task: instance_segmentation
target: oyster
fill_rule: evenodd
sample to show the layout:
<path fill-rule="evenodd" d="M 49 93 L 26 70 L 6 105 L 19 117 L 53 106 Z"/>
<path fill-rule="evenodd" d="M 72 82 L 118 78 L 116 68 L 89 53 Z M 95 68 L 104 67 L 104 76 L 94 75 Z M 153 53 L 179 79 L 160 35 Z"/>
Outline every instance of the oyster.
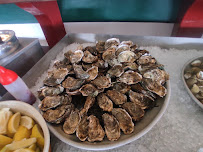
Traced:
<path fill-rule="evenodd" d="M 83 109 L 80 111 L 80 115 L 82 116 L 86 113 L 87 113 L 89 109 L 93 106 L 95 102 L 95 98 L 90 96 L 89 95 L 86 99 Z"/>
<path fill-rule="evenodd" d="M 92 83 L 93 84 L 96 86 L 97 86 L 98 89 L 107 88 L 109 88 L 111 85 L 111 79 L 109 77 L 105 76 L 101 76 L 97 77 L 94 81 L 93 79 Z"/>
<path fill-rule="evenodd" d="M 95 79 L 98 75 L 98 67 L 97 66 L 93 66 L 86 71 L 89 75 L 89 78 L 86 80 L 90 81 Z"/>
<path fill-rule="evenodd" d="M 60 94 L 64 91 L 64 88 L 60 85 L 56 85 L 58 86 L 52 87 L 45 86 L 40 88 L 38 92 L 38 95 L 39 99 L 43 100 L 46 96 L 56 96 Z"/>
<path fill-rule="evenodd" d="M 110 48 L 105 51 L 104 52 L 102 55 L 102 58 L 103 60 L 108 62 L 109 61 L 116 58 L 115 51 L 116 53 L 116 49 L 114 48 Z"/>
<path fill-rule="evenodd" d="M 138 121 L 143 117 L 145 112 L 144 111 L 138 104 L 131 102 L 127 102 L 123 104 L 122 107 L 123 108 L 128 112 L 134 121 Z"/>
<path fill-rule="evenodd" d="M 88 63 L 92 63 L 98 60 L 98 57 L 93 55 L 88 51 L 86 51 L 85 50 L 84 55 L 82 59 L 83 62 Z"/>
<path fill-rule="evenodd" d="M 79 89 L 72 91 L 71 91 L 67 89 L 66 88 L 66 93 L 71 96 L 74 95 L 80 95 L 81 93 L 79 90 Z"/>
<path fill-rule="evenodd" d="M 82 94 L 84 96 L 90 96 L 94 97 L 98 95 L 99 91 L 91 84 L 85 84 L 87 85 L 83 85 L 79 90 Z"/>
<path fill-rule="evenodd" d="M 97 55 L 98 54 L 96 48 L 96 47 L 87 46 L 84 50 L 85 51 L 83 52 L 88 51 L 93 55 Z"/>
<path fill-rule="evenodd" d="M 82 67 L 85 71 L 86 70 L 90 69 L 93 65 L 94 64 L 90 64 L 82 63 Z"/>
<path fill-rule="evenodd" d="M 113 108 L 113 104 L 111 100 L 103 93 L 99 94 L 97 97 L 97 101 L 99 106 L 102 110 L 110 112 L 110 110 L 111 112 Z"/>
<path fill-rule="evenodd" d="M 191 65 L 195 67 L 199 67 L 202 63 L 201 60 L 193 60 L 195 61 L 191 62 Z"/>
<path fill-rule="evenodd" d="M 133 124 L 131 116 L 127 113 L 127 111 L 121 108 L 113 108 L 112 113 L 114 117 L 118 120 L 120 129 L 125 133 L 123 134 L 131 134 L 134 130 L 134 122 Z"/>
<path fill-rule="evenodd" d="M 81 141 L 85 141 L 87 139 L 88 135 L 88 127 L 89 121 L 88 120 L 88 116 L 83 116 L 81 119 L 81 120 L 78 125 L 76 129 L 76 135 Z"/>
<path fill-rule="evenodd" d="M 106 113 L 105 112 L 102 116 L 104 123 L 105 132 L 107 137 L 110 141 L 114 141 L 119 139 L 120 137 L 120 129 L 119 124 L 115 117 L 112 115 Z"/>
<path fill-rule="evenodd" d="M 69 50 L 68 52 L 63 55 L 66 57 L 69 61 L 70 59 L 70 61 L 72 64 L 77 63 L 81 61 L 84 55 L 83 51 L 79 50 L 73 51 Z"/>
<path fill-rule="evenodd" d="M 150 91 L 160 96 L 160 97 L 164 97 L 166 95 L 167 91 L 167 90 L 164 86 L 160 85 L 154 81 L 153 81 L 150 79 L 144 79 L 143 83 L 146 88 Z"/>
<path fill-rule="evenodd" d="M 124 94 L 128 92 L 131 88 L 130 86 L 124 83 L 120 83 L 118 82 L 117 84 L 117 82 L 113 84 L 113 90 L 119 91 L 119 92 Z"/>
<path fill-rule="evenodd" d="M 126 62 L 128 63 L 123 63 L 123 65 L 122 66 L 125 71 L 128 70 L 133 70 L 134 71 L 138 69 L 138 65 L 136 63 Z"/>
<path fill-rule="evenodd" d="M 150 55 L 142 55 L 138 60 L 138 64 L 142 65 L 145 64 L 143 65 L 148 64 L 155 64 L 156 62 L 155 58 L 154 58 Z"/>
<path fill-rule="evenodd" d="M 105 49 L 105 42 L 101 41 L 99 41 L 98 43 L 97 41 L 96 48 L 97 52 L 99 53 L 103 53 Z"/>
<path fill-rule="evenodd" d="M 65 96 L 48 96 L 44 98 L 39 106 L 39 108 L 43 111 L 47 111 L 49 109 L 54 108 L 60 105 L 65 104 L 70 104 L 71 102 L 71 98 L 72 97 L 68 96 L 63 97 Z"/>
<path fill-rule="evenodd" d="M 121 82 L 125 83 L 129 85 L 138 83 L 139 82 L 142 80 L 142 75 L 137 72 L 136 72 L 129 70 L 127 71 L 121 75 L 118 79 L 119 82 Z"/>
<path fill-rule="evenodd" d="M 108 97 L 117 105 L 120 105 L 125 103 L 126 101 L 127 103 L 127 96 L 123 94 L 118 91 L 114 90 L 109 90 L 106 92 Z"/>
<path fill-rule="evenodd" d="M 68 115 L 69 117 L 69 115 L 73 109 L 74 106 L 71 104 L 69 105 L 63 105 L 59 106 L 55 109 L 50 109 L 43 113 L 43 116 L 46 121 L 52 123 L 58 124 L 62 122 Z"/>
<path fill-rule="evenodd" d="M 123 41 L 119 44 L 122 45 L 128 45 L 129 47 L 133 46 L 133 42 L 131 41 Z"/>
<path fill-rule="evenodd" d="M 138 48 L 138 45 L 135 44 L 130 47 L 131 51 L 136 52 Z M 140 58 L 140 55 L 139 56 Z"/>
<path fill-rule="evenodd" d="M 62 82 L 62 86 L 65 88 L 67 89 L 65 90 L 74 91 L 78 89 L 84 84 L 85 80 L 77 79 L 76 79 L 72 77 L 68 77 Z"/>
<path fill-rule="evenodd" d="M 105 133 L 102 127 L 99 122 L 99 119 L 96 117 L 92 115 L 91 114 L 88 118 L 89 122 L 88 129 L 88 141 L 91 142 L 98 141 L 102 141 L 104 137 Z"/>
<path fill-rule="evenodd" d="M 122 69 L 122 65 L 114 65 L 112 68 L 107 71 L 107 75 L 109 75 L 111 77 L 120 77 L 124 72 L 123 67 Z"/>
<path fill-rule="evenodd" d="M 143 77 L 149 79 L 150 79 L 155 82 L 159 84 L 159 85 L 163 85 L 169 78 L 169 76 L 165 71 L 158 69 L 154 69 L 152 70 L 147 72 L 143 74 Z"/>
<path fill-rule="evenodd" d="M 126 51 L 130 51 L 130 46 L 126 44 L 120 44 L 116 50 L 116 53 L 115 53 L 117 57 L 121 52 Z"/>
<path fill-rule="evenodd" d="M 66 119 L 63 125 L 63 129 L 66 134 L 73 134 L 75 132 L 78 125 L 81 119 L 81 117 L 78 110 L 74 110 L 76 111 L 72 111 L 68 117 Z"/>
<path fill-rule="evenodd" d="M 66 75 L 68 75 L 69 71 L 67 68 L 61 68 L 59 69 L 55 69 L 52 71 L 48 72 L 48 75 L 43 82 L 45 85 L 51 86 L 55 86 L 59 84 L 65 79 Z"/>
<path fill-rule="evenodd" d="M 61 61 L 55 61 L 54 63 L 54 67 L 58 69 L 61 68 L 67 68 L 65 67 L 69 66 L 70 61 L 66 58 L 65 58 Z"/>
<path fill-rule="evenodd" d="M 194 84 L 191 89 L 191 92 L 194 94 L 196 94 L 200 92 L 199 86 L 195 84 Z"/>
<path fill-rule="evenodd" d="M 88 73 L 82 69 L 82 66 L 80 65 L 73 64 L 74 71 L 75 73 L 77 78 L 80 79 L 88 79 L 90 77 Z"/>
<path fill-rule="evenodd" d="M 153 100 L 147 96 L 141 93 L 139 93 L 135 92 L 131 90 L 130 89 L 129 94 L 130 101 L 134 103 L 139 105 L 142 109 L 146 109 L 150 107 L 153 103 Z"/>
<path fill-rule="evenodd" d="M 134 52 L 130 51 L 125 51 L 121 52 L 118 56 L 118 61 L 122 63 L 125 62 L 129 62 L 133 63 L 136 59 L 136 54 Z"/>
<path fill-rule="evenodd" d="M 116 38 L 111 38 L 107 40 L 106 39 L 105 45 L 105 49 L 107 49 L 113 46 L 118 46 L 120 44 L 120 40 Z"/>
<path fill-rule="evenodd" d="M 93 63 L 93 66 L 95 66 L 99 68 L 100 69 L 104 69 L 108 68 L 108 63 L 101 59 L 100 58 L 97 62 Z"/>

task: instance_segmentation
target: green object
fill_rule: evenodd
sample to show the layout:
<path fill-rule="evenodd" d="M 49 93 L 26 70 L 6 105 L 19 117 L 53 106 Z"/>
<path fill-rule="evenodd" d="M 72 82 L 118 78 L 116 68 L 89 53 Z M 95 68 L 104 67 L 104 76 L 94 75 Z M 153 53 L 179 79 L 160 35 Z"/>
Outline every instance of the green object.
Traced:
<path fill-rule="evenodd" d="M 64 22 L 78 22 L 82 21 L 87 22 L 103 22 L 110 21 L 114 22 L 118 21 L 121 22 L 125 21 L 134 22 L 174 22 L 177 18 L 181 0 L 58 0 L 59 7 L 63 21 Z M 23 10 L 14 4 L 0 4 L 0 24 L 28 23 L 38 23 L 35 17 L 27 12 Z"/>

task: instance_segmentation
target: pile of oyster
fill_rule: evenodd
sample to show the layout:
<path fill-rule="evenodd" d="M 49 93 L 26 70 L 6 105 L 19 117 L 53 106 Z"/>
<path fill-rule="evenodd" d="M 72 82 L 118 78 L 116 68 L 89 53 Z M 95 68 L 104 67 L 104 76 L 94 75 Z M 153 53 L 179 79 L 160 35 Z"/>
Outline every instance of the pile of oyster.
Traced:
<path fill-rule="evenodd" d="M 134 130 L 135 122 L 141 120 L 147 110 L 156 106 L 156 98 L 164 97 L 167 93 L 167 89 L 163 86 L 169 78 L 168 74 L 163 69 L 163 65 L 158 64 L 155 58 L 150 55 L 148 51 L 138 49 L 137 45 L 133 45 L 133 41 L 122 41 L 121 44 L 118 38 L 112 38 L 104 42 L 100 41 L 93 47 L 89 46 L 84 48 L 81 46 L 76 50 L 70 50 L 65 53 L 63 61 L 56 61 L 54 65 L 53 70 L 48 72 L 48 76 L 44 81 L 44 86 L 39 91 L 39 97 L 42 101 L 39 107 L 45 120 L 50 123 L 63 125 L 63 129 L 66 134 L 75 134 L 82 141 L 88 140 L 89 142 L 102 141 L 105 136 L 111 141 L 118 140 L 121 135 L 121 131 L 125 134 L 131 134 Z"/>
<path fill-rule="evenodd" d="M 189 69 L 185 70 L 184 75 L 184 77 L 186 81 L 186 83 L 193 94 L 203 105 L 203 63 L 202 61 L 198 59 L 199 60 L 194 60 L 194 61 L 190 63 L 190 65 Z"/>

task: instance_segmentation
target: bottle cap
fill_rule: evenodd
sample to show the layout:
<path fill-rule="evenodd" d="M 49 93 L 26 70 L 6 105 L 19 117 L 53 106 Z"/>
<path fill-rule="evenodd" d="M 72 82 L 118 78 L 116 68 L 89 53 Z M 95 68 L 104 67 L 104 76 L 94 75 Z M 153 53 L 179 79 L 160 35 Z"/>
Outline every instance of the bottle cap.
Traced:
<path fill-rule="evenodd" d="M 14 72 L 1 66 L 0 67 L 0 83 L 3 85 L 8 85 L 15 81 L 18 77 L 18 75 Z"/>

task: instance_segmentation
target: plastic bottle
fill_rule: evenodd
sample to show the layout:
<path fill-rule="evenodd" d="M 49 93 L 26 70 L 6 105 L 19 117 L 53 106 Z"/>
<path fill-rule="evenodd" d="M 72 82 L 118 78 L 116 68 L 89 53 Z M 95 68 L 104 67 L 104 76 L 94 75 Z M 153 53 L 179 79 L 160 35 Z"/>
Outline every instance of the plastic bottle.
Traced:
<path fill-rule="evenodd" d="M 36 100 L 35 96 L 32 93 L 22 79 L 14 72 L 1 66 L 0 67 L 0 82 L 8 92 L 18 100 L 31 104 L 33 104 Z"/>

